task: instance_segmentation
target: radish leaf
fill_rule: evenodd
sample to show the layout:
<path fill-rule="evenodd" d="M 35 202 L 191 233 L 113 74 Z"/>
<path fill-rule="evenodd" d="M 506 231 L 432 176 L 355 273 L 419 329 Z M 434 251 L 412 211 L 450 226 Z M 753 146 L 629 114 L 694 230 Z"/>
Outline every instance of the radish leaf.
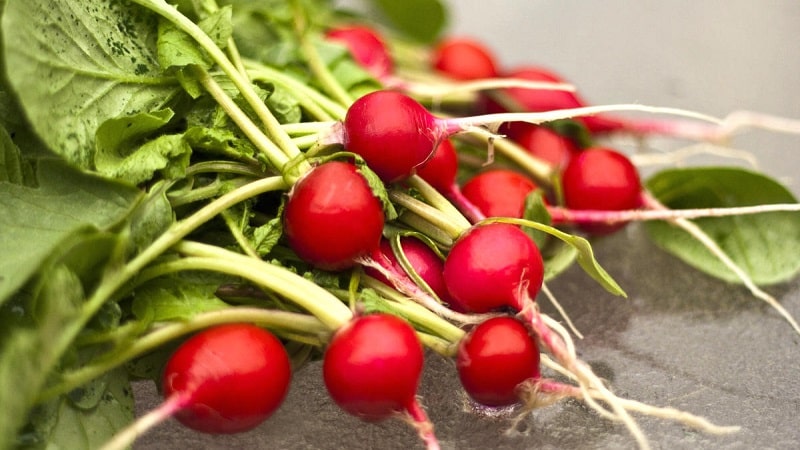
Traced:
<path fill-rule="evenodd" d="M 92 169 L 95 132 L 98 126 L 110 118 L 164 108 L 181 90 L 176 78 L 163 74 L 156 58 L 156 18 L 146 10 L 124 2 L 89 2 L 74 0 L 54 2 L 42 0 L 7 0 L 2 16 L 3 48 L 8 81 L 18 96 L 21 106 L 38 135 L 55 152 L 84 169 Z"/>
<path fill-rule="evenodd" d="M 696 223 L 724 250 L 727 255 L 749 275 L 756 284 L 766 285 L 788 281 L 800 271 L 800 212 L 771 212 L 762 214 L 696 219 Z M 797 203 L 796 198 L 780 183 L 762 174 L 738 168 L 711 168 L 668 169 L 656 174 L 647 181 L 646 186 L 660 202 L 673 209 L 690 208 L 750 206 L 760 204 Z M 648 222 L 646 228 L 650 237 L 657 245 L 692 266 L 710 275 L 729 282 L 741 283 L 740 279 L 701 244 L 686 232 L 666 222 Z"/>

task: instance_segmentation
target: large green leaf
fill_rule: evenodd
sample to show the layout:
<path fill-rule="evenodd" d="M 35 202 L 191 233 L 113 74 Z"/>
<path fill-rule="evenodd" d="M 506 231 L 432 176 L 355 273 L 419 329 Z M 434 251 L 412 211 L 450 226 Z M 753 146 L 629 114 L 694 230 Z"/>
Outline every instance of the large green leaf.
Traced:
<path fill-rule="evenodd" d="M 38 162 L 38 189 L 8 182 L 0 182 L 0 232 L 0 254 L 5 255 L 0 261 L 0 306 L 16 290 L 20 288 L 40 267 L 49 256 L 71 236 L 87 230 L 106 230 L 118 224 L 129 215 L 141 195 L 139 191 L 131 187 L 79 172 L 58 160 L 43 160 Z"/>
<path fill-rule="evenodd" d="M 0 377 L 0 402 L 4 410 L 0 417 L 0 449 L 10 448 L 19 430 L 26 422 L 27 416 L 52 369 L 61 356 L 53 351 L 52 343 L 57 341 L 65 325 L 78 317 L 77 305 L 83 297 L 82 287 L 77 275 L 62 265 L 55 265 L 35 288 L 25 292 L 18 292 L 5 310 L 0 308 L 3 313 L 0 317 Z M 32 428 L 26 437 L 34 443 L 40 439 Z"/>
<path fill-rule="evenodd" d="M 164 76 L 156 58 L 157 20 L 147 11 L 123 1 L 102 1 L 94 2 L 74 0 L 8 0 L 2 18 L 3 43 L 7 77 L 34 129 L 51 149 L 82 168 L 92 169 L 95 132 L 99 124 L 111 118 L 164 108 L 181 89 L 175 78 Z"/>
<path fill-rule="evenodd" d="M 447 12 L 441 1 L 437 0 L 371 0 L 386 17 L 389 22 L 398 30 L 407 36 L 418 41 L 428 43 L 435 41 L 443 30 L 446 24 Z"/>
<path fill-rule="evenodd" d="M 771 284 L 785 281 L 797 275 L 800 270 L 800 212 L 773 212 L 760 214 L 696 219 L 696 224 L 715 241 L 735 263 L 739 266 L 758 284 Z M 738 168 L 712 168 L 671 169 L 657 173 L 647 181 L 647 188 L 665 205 L 674 209 L 749 206 L 762 204 L 797 203 L 796 198 L 780 183 L 762 174 Z M 741 283 L 740 279 L 726 266 L 697 240 L 681 229 L 665 222 L 649 222 L 646 228 L 653 241 L 659 246 L 694 267 L 710 275 L 732 282 Z"/>

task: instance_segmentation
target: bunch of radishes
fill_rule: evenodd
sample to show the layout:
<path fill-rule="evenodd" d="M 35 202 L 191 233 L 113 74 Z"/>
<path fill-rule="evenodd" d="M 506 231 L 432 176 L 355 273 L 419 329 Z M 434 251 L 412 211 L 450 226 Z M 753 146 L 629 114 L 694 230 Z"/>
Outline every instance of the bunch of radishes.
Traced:
<path fill-rule="evenodd" d="M 577 234 L 592 236 L 616 232 L 648 203 L 636 168 L 624 153 L 593 143 L 602 133 L 617 132 L 715 136 L 712 126 L 665 121 L 638 122 L 620 119 L 588 106 L 556 74 L 533 66 L 502 72 L 487 48 L 467 39 L 446 39 L 429 50 L 428 70 L 436 77 L 438 88 L 469 92 L 471 116 L 425 106 L 424 82 L 399 75 L 386 40 L 375 30 L 362 24 L 319 31 L 321 37 L 347 46 L 356 60 L 384 87 L 340 106 L 347 113 L 330 121 L 308 121 L 302 132 L 288 127 L 268 158 L 277 171 L 274 183 L 248 195 L 280 191 L 279 206 L 269 209 L 282 233 L 278 244 L 290 255 L 277 262 L 244 251 L 219 249 L 188 241 L 173 247 L 188 267 L 232 274 L 294 306 L 263 319 L 258 314 L 224 317 L 187 338 L 168 360 L 163 377 L 164 406 L 119 435 L 108 447 L 122 447 L 151 425 L 171 415 L 200 432 L 232 433 L 250 430 L 268 418 L 282 403 L 291 382 L 292 366 L 287 348 L 295 341 L 315 347 L 322 360 L 324 383 L 332 399 L 345 411 L 369 422 L 402 416 L 415 426 L 429 449 L 438 447 L 432 423 L 416 395 L 427 347 L 454 360 L 463 389 L 474 402 L 491 408 L 523 403 L 529 409 L 566 396 L 586 399 L 597 409 L 625 423 L 642 448 L 648 445 L 629 411 L 653 411 L 711 432 L 729 431 L 686 413 L 674 413 L 619 398 L 578 358 L 568 332 L 540 311 L 535 301 L 544 283 L 547 263 L 543 249 L 557 241 L 576 248 L 578 262 L 610 292 L 624 293 L 592 258 L 588 242 Z M 344 289 L 296 274 L 302 271 L 344 281 Z M 543 377 L 542 361 L 566 375 L 560 382 Z M 302 139 L 308 150 L 281 156 L 283 146 Z M 201 83 L 224 102 L 211 77 Z M 324 86 L 314 95 L 338 98 Z M 249 131 L 248 119 L 242 116 L 236 123 Z M 274 333 L 251 323 L 267 323 Z"/>

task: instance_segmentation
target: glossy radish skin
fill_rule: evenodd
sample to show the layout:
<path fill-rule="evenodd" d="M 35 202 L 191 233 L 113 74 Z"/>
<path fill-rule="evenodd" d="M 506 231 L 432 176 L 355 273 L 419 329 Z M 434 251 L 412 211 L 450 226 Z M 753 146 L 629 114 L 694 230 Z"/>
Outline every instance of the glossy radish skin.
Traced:
<path fill-rule="evenodd" d="M 519 218 L 523 217 L 527 196 L 537 188 L 536 184 L 527 177 L 516 171 L 508 169 L 491 169 L 477 174 L 468 180 L 461 188 L 464 197 L 481 210 L 486 217 L 508 217 Z"/>
<path fill-rule="evenodd" d="M 389 183 L 400 181 L 414 174 L 416 169 L 431 157 L 436 147 L 445 137 L 445 132 L 433 115 L 415 100 L 401 93 L 392 91 L 375 91 L 359 98 L 348 109 L 343 124 L 342 143 L 346 150 L 360 155 L 368 165 L 384 182 Z"/>
<path fill-rule="evenodd" d="M 567 165 L 562 174 L 561 180 L 565 206 L 570 209 L 579 210 L 589 210 L 612 211 L 635 209 L 641 206 L 641 181 L 637 169 L 625 155 L 612 149 L 603 147 L 593 147 L 584 150 Z M 599 233 L 612 232 L 625 224 L 610 226 L 602 224 L 584 223 L 579 225 L 587 231 Z"/>
<path fill-rule="evenodd" d="M 415 397 L 423 367 L 423 349 L 412 326 L 396 316 L 385 314 L 371 314 L 357 317 L 336 331 L 325 352 L 323 362 L 323 376 L 326 387 L 334 402 L 346 412 L 366 421 L 379 421 L 409 410 L 415 402 Z"/>
<path fill-rule="evenodd" d="M 300 258 L 320 269 L 334 271 L 354 267 L 356 259 L 369 255 L 379 246 L 385 219 L 381 203 L 374 195 L 366 181 L 353 164 L 339 161 L 331 161 L 314 168 L 294 185 L 285 206 L 283 219 L 284 233 L 290 247 Z"/>
<path fill-rule="evenodd" d="M 441 141 L 434 151 L 433 155 L 423 164 L 417 168 L 416 174 L 422 178 L 440 193 L 445 194 L 452 190 L 455 186 L 458 167 L 458 157 L 454 146 L 450 140 L 445 139 Z"/>
<path fill-rule="evenodd" d="M 288 391 L 291 377 L 291 366 L 287 353 L 279 340 L 266 330 L 247 324 L 232 324 L 210 328 L 195 335 L 182 344 L 169 359 L 164 372 L 162 383 L 164 395 L 168 398 L 179 395 L 187 399 L 186 404 L 174 415 L 182 424 L 195 430 L 207 433 L 235 433 L 247 431 L 254 428 L 270 417 L 283 401 Z"/>
<path fill-rule="evenodd" d="M 542 257 L 537 247 L 528 235 L 516 225 L 494 222 L 474 226 L 457 239 L 447 256 L 444 266 L 444 277 L 448 290 L 453 298 L 469 312 L 483 313 L 507 307 L 517 310 L 522 310 L 528 300 L 535 298 L 539 291 L 543 282 L 544 268 Z"/>
<path fill-rule="evenodd" d="M 517 388 L 523 381 L 540 378 L 540 354 L 538 346 L 523 323 L 516 318 L 508 316 L 498 316 L 486 320 L 472 328 L 460 342 L 456 359 L 456 365 L 460 382 L 467 393 L 474 401 L 484 405 L 497 407 L 510 405 L 521 402 Z"/>
<path fill-rule="evenodd" d="M 458 80 L 469 80 L 493 78 L 497 76 L 498 72 L 494 56 L 488 48 L 476 40 L 463 37 L 450 37 L 439 42 L 433 50 L 432 57 L 432 66 L 441 73 Z"/>
<path fill-rule="evenodd" d="M 419 239 L 411 236 L 400 237 L 400 245 L 406 258 L 410 265 L 419 276 L 430 288 L 442 302 L 451 305 L 452 301 L 446 287 L 443 276 L 443 268 L 444 262 L 435 251 Z M 392 267 L 392 272 L 400 277 L 399 282 L 413 283 L 412 279 L 405 273 L 404 269 L 395 254 L 389 241 L 385 239 L 381 241 L 380 254 L 376 257 L 385 259 L 385 265 Z M 374 267 L 364 267 L 365 273 L 391 286 L 395 284 Z"/>
<path fill-rule="evenodd" d="M 517 123 L 514 139 L 519 145 L 527 150 L 533 155 L 549 163 L 553 166 L 557 168 L 565 166 L 573 156 L 579 152 L 578 148 L 572 140 L 546 127 L 523 123 Z"/>
<path fill-rule="evenodd" d="M 379 81 L 392 74 L 394 64 L 389 51 L 381 35 L 374 29 L 364 26 L 348 26 L 329 30 L 325 35 L 328 40 L 340 43 L 346 46 L 350 52 L 354 60 L 358 63 L 374 77 Z"/>

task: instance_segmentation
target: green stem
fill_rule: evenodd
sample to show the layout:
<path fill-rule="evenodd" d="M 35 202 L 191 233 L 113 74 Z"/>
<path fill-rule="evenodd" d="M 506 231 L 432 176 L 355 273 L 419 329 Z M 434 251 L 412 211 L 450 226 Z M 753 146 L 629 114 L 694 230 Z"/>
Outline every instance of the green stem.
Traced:
<path fill-rule="evenodd" d="M 381 307 L 388 308 L 391 312 L 403 317 L 410 321 L 419 325 L 432 332 L 451 343 L 457 343 L 464 336 L 465 332 L 460 328 L 446 320 L 427 308 L 411 300 L 400 292 L 372 277 L 364 276 L 362 282 L 364 286 L 374 290 L 389 301 L 382 303 Z"/>
<path fill-rule="evenodd" d="M 460 221 L 456 222 L 447 214 L 434 207 L 398 190 L 389 190 L 389 197 L 391 201 L 404 208 L 422 217 L 432 225 L 444 231 L 448 236 L 454 240 L 460 236 L 462 232 L 468 228 L 469 224 L 465 227 Z"/>
<path fill-rule="evenodd" d="M 237 67 L 228 59 L 226 55 L 202 29 L 172 6 L 163 0 L 132 0 L 136 3 L 153 11 L 172 23 L 193 38 L 208 53 L 211 58 L 231 80 L 240 92 L 243 97 L 252 108 L 263 123 L 268 133 L 290 160 L 300 156 L 302 152 L 293 145 L 289 136 L 282 132 L 278 121 L 261 100 L 248 79 L 238 71 Z"/>
<path fill-rule="evenodd" d="M 300 50 L 302 54 L 316 78 L 323 88 L 335 99 L 343 105 L 348 106 L 352 104 L 354 100 L 336 79 L 320 56 L 312 41 L 309 37 L 309 33 L 307 27 L 307 23 L 303 8 L 299 4 L 296 0 L 292 2 L 294 11 L 296 35 L 300 44 Z"/>
<path fill-rule="evenodd" d="M 285 268 L 271 264 L 260 259 L 253 258 L 212 245 L 184 241 L 176 246 L 176 250 L 187 256 L 183 262 L 197 270 L 208 270 L 242 277 L 282 296 L 309 312 L 334 331 L 352 318 L 352 311 L 337 298 L 329 292 L 312 281 Z"/>
<path fill-rule="evenodd" d="M 466 228 L 470 228 L 471 224 L 457 208 L 445 197 L 437 190 L 416 174 L 406 180 L 409 186 L 417 190 L 430 205 L 444 213 L 450 218 L 454 225 Z"/>
<path fill-rule="evenodd" d="M 194 72 L 200 82 L 233 121 L 250 140 L 253 144 L 270 162 L 278 170 L 282 171 L 289 160 L 289 157 L 259 129 L 241 109 L 224 91 L 221 87 L 206 70 L 198 66 L 193 66 Z"/>
<path fill-rule="evenodd" d="M 95 363 L 64 374 L 58 384 L 42 392 L 39 401 L 45 401 L 70 391 L 123 364 L 158 348 L 168 342 L 193 332 L 213 326 L 229 323 L 253 323 L 264 327 L 315 335 L 323 335 L 329 332 L 326 326 L 310 315 L 277 310 L 245 307 L 233 307 L 199 314 L 187 320 L 170 323 L 155 329 L 151 332 L 134 340 L 125 348 L 99 360 Z"/>
<path fill-rule="evenodd" d="M 168 194 L 169 201 L 173 208 L 180 206 L 215 197 L 223 192 L 229 191 L 233 188 L 241 187 L 247 184 L 249 180 L 237 179 L 239 180 L 225 180 L 227 181 L 216 180 L 208 185 L 196 188 L 182 194 L 177 195 L 173 194 Z"/>
<path fill-rule="evenodd" d="M 260 258 L 256 250 L 244 234 L 236 220 L 237 219 L 231 215 L 230 210 L 225 210 L 221 214 L 228 228 L 239 246 L 244 252 L 244 253 L 253 258 Z"/>
<path fill-rule="evenodd" d="M 302 82 L 273 68 L 266 66 L 254 61 L 245 61 L 252 79 L 273 82 L 282 85 L 293 93 L 303 107 L 309 106 L 306 102 L 318 106 L 323 112 L 320 116 L 329 116 L 330 119 L 319 117 L 319 120 L 339 120 L 343 119 L 347 113 L 347 108 Z M 315 106 L 309 112 L 316 110 Z"/>
<path fill-rule="evenodd" d="M 289 188 L 281 177 L 277 176 L 258 180 L 221 196 L 182 221 L 176 222 L 149 246 L 122 267 L 115 267 L 107 272 L 99 285 L 83 305 L 80 317 L 63 329 L 58 339 L 53 343 L 54 349 L 54 354 L 62 355 L 103 305 L 115 296 L 121 288 L 138 274 L 151 262 L 190 233 L 224 210 L 240 202 L 265 192 Z"/>

